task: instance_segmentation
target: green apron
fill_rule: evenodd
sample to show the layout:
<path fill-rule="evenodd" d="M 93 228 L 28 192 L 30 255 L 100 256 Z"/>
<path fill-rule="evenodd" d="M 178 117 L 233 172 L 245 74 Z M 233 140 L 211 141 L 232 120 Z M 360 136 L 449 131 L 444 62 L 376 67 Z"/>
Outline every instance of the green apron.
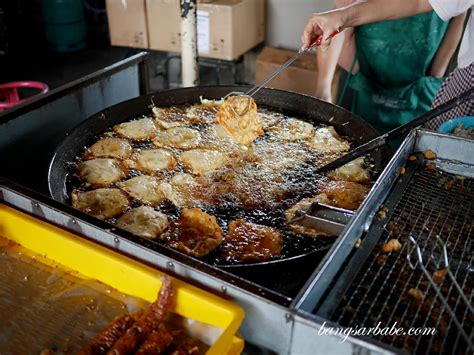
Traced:
<path fill-rule="evenodd" d="M 444 79 L 427 76 L 432 61 L 448 27 L 448 23 L 442 20 L 433 12 L 400 20 L 386 21 L 362 26 L 355 28 L 356 51 L 360 69 L 358 73 L 350 78 L 349 86 L 355 90 L 352 107 L 352 111 L 366 120 L 381 132 L 385 132 L 409 121 L 428 110 L 441 84 Z"/>

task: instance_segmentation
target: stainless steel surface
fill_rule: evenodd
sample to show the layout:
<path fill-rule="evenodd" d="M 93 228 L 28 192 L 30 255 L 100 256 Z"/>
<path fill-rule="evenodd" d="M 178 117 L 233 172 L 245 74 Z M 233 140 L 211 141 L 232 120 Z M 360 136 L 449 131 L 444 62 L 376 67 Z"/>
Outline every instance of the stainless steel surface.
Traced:
<path fill-rule="evenodd" d="M 380 321 L 383 327 L 397 323 L 407 330 L 411 327 L 434 328 L 438 334 L 428 336 L 374 337 L 394 351 L 398 349 L 423 353 L 444 351 L 449 353 L 470 351 L 455 323 L 457 319 L 469 338 L 473 333 L 471 305 L 472 301 L 472 236 L 474 209 L 474 180 L 453 175 L 439 169 L 448 160 L 451 166 L 457 165 L 456 173 L 463 173 L 469 170 L 474 162 L 474 141 L 420 130 L 411 133 L 392 160 L 368 198 L 359 211 L 359 215 L 372 217 L 367 220 L 355 218 L 339 239 L 352 241 L 359 236 L 363 236 L 361 250 L 356 249 L 345 255 L 340 243 L 334 246 L 336 253 L 332 253 L 321 267 L 322 271 L 309 285 L 295 304 L 298 312 L 319 323 L 324 316 L 334 325 L 346 327 L 373 327 Z M 442 250 L 433 241 L 440 237 L 446 246 L 453 277 L 448 274 L 436 288 L 427 281 L 426 276 L 419 268 L 412 270 L 406 260 L 410 245 L 409 236 L 415 239 L 423 256 L 429 255 L 437 261 L 445 259 Z M 381 251 L 383 245 L 392 239 L 399 239 L 402 248 L 397 252 L 386 253 Z M 426 169 L 421 162 L 425 150 L 432 150 L 438 158 L 428 163 L 433 164 L 433 168 Z M 375 221 L 373 216 L 381 210 L 379 204 L 383 201 L 385 208 Z M 417 160 L 405 161 L 413 152 L 417 152 Z M 446 299 L 455 317 L 451 316 L 442 299 Z M 340 273 L 336 276 L 331 264 L 336 264 Z M 469 305 L 464 302 L 462 294 L 466 294 Z M 439 297 L 436 290 L 442 290 L 443 298 Z M 376 199 L 377 203 L 371 205 L 369 199 Z M 389 199 L 384 198 L 390 190 Z M 356 258 L 365 253 L 365 258 Z M 462 292 L 456 286 L 458 282 Z M 364 336 L 365 341 L 372 340 Z M 369 233 L 362 233 L 364 229 Z"/>
<path fill-rule="evenodd" d="M 93 114 L 117 103 L 144 94 L 140 89 L 146 89 L 147 85 L 141 75 L 144 68 L 143 63 L 146 57 L 147 53 L 140 53 L 104 69 L 56 89 L 37 99 L 31 100 L 16 108 L 0 114 L 0 146 L 0 175 L 47 194 L 47 168 L 57 145 L 64 139 L 65 133 L 69 131 L 81 121 Z M 31 177 L 33 171 L 35 178 Z"/>
<path fill-rule="evenodd" d="M 398 177 L 399 173 L 398 167 L 403 166 L 405 159 L 413 149 L 415 141 L 416 132 L 414 130 L 401 146 L 377 180 L 368 196 L 359 208 L 355 216 L 346 227 L 344 231 L 335 242 L 327 254 L 292 304 L 292 307 L 310 312 L 320 300 L 334 278 L 347 257 L 353 249 L 357 241 L 370 226 L 377 212 L 378 208 L 382 203 L 390 191 L 393 182 Z"/>
<path fill-rule="evenodd" d="M 446 311 L 449 315 L 468 345 L 468 348 L 474 351 L 474 347 L 469 335 L 468 336 L 464 329 L 462 323 L 458 318 L 454 310 L 450 307 L 449 302 L 445 296 L 444 296 L 439 284 L 437 283 L 428 270 L 429 264 L 434 263 L 437 265 L 435 272 L 440 271 L 446 271 L 451 283 L 455 286 L 455 288 L 468 310 L 468 317 L 471 317 L 473 313 L 473 309 L 470 301 L 466 296 L 465 292 L 459 284 L 449 268 L 449 260 L 446 245 L 441 239 L 439 235 L 435 235 L 435 240 L 428 240 L 428 243 L 432 244 L 432 246 L 426 248 L 431 250 L 426 259 L 423 256 L 423 252 L 419 244 L 414 237 L 410 236 L 409 239 L 414 246 L 413 250 L 416 251 L 416 255 L 417 263 L 413 264 L 411 260 L 411 253 L 409 250 L 407 256 L 411 268 L 415 270 L 417 266 L 419 267 L 442 303 Z M 432 254 L 437 244 L 441 245 L 442 251 L 442 255 L 436 257 Z M 443 264 L 438 263 L 443 260 Z"/>
<path fill-rule="evenodd" d="M 350 218 L 354 216 L 354 212 L 352 211 L 325 205 L 316 202 L 311 204 L 307 210 L 298 210 L 295 215 L 296 216 L 287 223 L 290 224 L 294 224 L 313 229 L 317 231 L 329 234 L 331 236 L 337 236 L 341 234 L 348 223 Z"/>

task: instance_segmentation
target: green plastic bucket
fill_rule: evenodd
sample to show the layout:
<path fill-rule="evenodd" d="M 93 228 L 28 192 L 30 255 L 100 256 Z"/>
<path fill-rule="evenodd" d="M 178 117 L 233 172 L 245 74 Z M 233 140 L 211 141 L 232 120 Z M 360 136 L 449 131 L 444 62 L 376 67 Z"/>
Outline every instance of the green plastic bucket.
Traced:
<path fill-rule="evenodd" d="M 46 36 L 48 41 L 54 50 L 58 52 L 71 52 L 86 48 L 86 27 L 84 17 L 84 12 L 82 0 L 42 0 L 41 4 Z"/>

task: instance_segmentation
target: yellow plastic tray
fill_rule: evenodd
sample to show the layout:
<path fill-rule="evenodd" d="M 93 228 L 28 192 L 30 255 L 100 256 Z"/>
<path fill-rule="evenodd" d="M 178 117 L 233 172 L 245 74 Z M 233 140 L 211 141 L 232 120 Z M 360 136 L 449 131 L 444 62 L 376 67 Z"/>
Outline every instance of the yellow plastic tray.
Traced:
<path fill-rule="evenodd" d="M 143 299 L 148 302 L 154 301 L 161 286 L 160 276 L 164 274 L 132 259 L 75 235 L 69 232 L 40 220 L 0 203 L 0 236 L 9 239 L 36 253 L 44 255 L 50 260 L 78 272 L 80 277 L 94 279 L 112 287 L 125 294 Z M 230 302 L 177 279 L 170 277 L 176 290 L 176 302 L 173 312 L 185 317 L 218 327 L 223 329 L 223 333 L 210 348 L 206 354 L 240 354 L 243 349 L 244 343 L 242 339 L 235 335 L 244 317 L 244 313 L 241 308 Z"/>

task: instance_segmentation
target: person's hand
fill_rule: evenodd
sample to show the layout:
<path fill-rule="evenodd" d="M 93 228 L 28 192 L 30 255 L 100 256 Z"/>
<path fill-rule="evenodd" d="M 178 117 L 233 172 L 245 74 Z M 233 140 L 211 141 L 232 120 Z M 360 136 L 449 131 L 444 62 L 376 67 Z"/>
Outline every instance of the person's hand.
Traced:
<path fill-rule="evenodd" d="M 331 89 L 329 86 L 329 88 L 323 87 L 325 88 L 321 88 L 317 87 L 315 95 L 315 97 L 327 102 L 334 103 L 333 100 Z"/>
<path fill-rule="evenodd" d="M 323 40 L 321 44 L 324 46 L 329 44 L 330 38 L 334 32 L 339 31 L 343 29 L 345 24 L 344 21 L 344 12 L 337 9 L 332 11 L 321 13 L 316 13 L 311 16 L 306 25 L 303 32 L 301 40 L 303 44 L 303 48 L 307 48 L 316 41 L 321 35 Z"/>

